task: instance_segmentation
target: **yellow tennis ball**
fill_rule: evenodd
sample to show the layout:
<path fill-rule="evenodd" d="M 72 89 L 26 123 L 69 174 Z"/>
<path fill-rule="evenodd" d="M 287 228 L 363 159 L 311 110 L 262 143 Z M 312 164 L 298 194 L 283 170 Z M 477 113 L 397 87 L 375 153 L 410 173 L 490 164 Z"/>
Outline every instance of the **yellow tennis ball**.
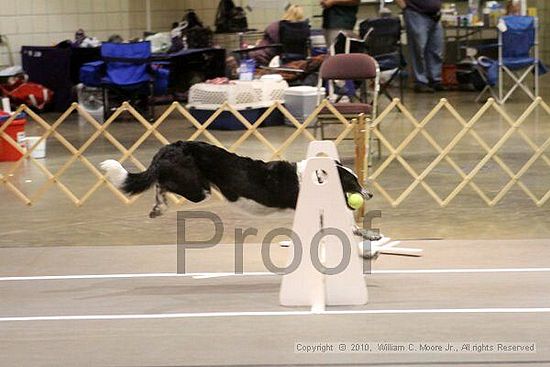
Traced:
<path fill-rule="evenodd" d="M 355 210 L 356 210 L 362 207 L 364 203 L 364 199 L 362 195 L 358 193 L 352 193 L 354 194 L 349 194 L 347 200 L 348 205 Z"/>

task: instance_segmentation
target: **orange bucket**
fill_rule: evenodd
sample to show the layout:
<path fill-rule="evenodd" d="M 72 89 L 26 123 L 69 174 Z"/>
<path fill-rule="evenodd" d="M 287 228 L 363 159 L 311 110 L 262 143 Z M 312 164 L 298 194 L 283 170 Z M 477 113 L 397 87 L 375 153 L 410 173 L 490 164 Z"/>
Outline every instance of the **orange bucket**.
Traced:
<path fill-rule="evenodd" d="M 4 133 L 11 137 L 15 141 L 23 148 L 25 148 L 25 129 L 26 117 L 24 114 L 20 114 L 5 129 Z M 11 145 L 7 140 L 0 136 L 0 161 L 17 161 L 23 156 L 21 152 Z M 0 111 L 0 128 L 4 126 L 2 125 L 9 119 L 10 115 Z"/>

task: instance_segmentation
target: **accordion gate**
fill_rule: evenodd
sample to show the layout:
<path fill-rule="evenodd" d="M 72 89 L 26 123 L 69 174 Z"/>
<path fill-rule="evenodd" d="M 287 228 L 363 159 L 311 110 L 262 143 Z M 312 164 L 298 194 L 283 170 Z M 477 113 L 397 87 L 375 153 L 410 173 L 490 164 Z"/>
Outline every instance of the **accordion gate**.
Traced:
<path fill-rule="evenodd" d="M 129 159 L 142 171 L 147 167 L 133 154 L 145 141 L 148 137 L 153 136 L 163 145 L 171 143 L 158 129 L 173 112 L 177 113 L 196 129 L 188 140 L 195 140 L 202 135 L 212 144 L 234 151 L 252 135 L 271 153 L 271 159 L 281 159 L 291 144 L 301 135 L 310 141 L 316 140 L 313 134 L 305 129 L 313 122 L 322 109 L 326 107 L 343 128 L 334 142 L 338 145 L 359 126 L 364 126 L 360 131 L 365 131 L 363 115 L 357 118 L 362 124 L 357 124 L 357 119 L 349 121 L 336 110 L 329 102 L 324 100 L 302 124 L 280 103 L 276 102 L 271 106 L 255 121 L 251 122 L 226 102 L 202 124 L 186 109 L 178 103 L 174 103 L 168 108 L 152 123 L 146 119 L 128 103 L 124 103 L 102 124 L 97 121 L 84 109 L 75 103 L 55 121 L 51 124 L 24 105 L 20 106 L 8 120 L 0 126 L 0 136 L 24 156 L 16 162 L 5 172 L 0 174 L 0 183 L 27 205 L 31 205 L 39 201 L 48 190 L 55 186 L 78 207 L 86 203 L 102 185 L 106 185 L 118 199 L 127 204 L 135 202 L 140 196 L 129 198 L 108 181 L 100 170 L 90 162 L 85 153 L 101 134 L 122 154 L 118 159 L 121 163 Z M 42 127 L 45 131 L 38 141 L 28 149 L 24 149 L 4 131 L 15 119 L 23 111 L 28 117 Z M 55 138 L 70 152 L 71 156 L 57 171 L 52 172 L 39 160 L 32 157 L 32 151 L 45 139 L 50 137 Z M 232 144 L 226 148 L 207 128 L 223 111 L 230 111 L 244 126 L 243 134 Z M 124 112 L 130 113 L 136 121 L 145 127 L 146 132 L 133 144 L 128 149 L 108 131 L 109 126 Z M 267 118 L 277 108 L 292 124 L 295 129 L 291 135 L 278 147 L 271 143 L 258 129 Z M 58 131 L 59 128 L 75 110 L 96 130 L 78 149 Z M 60 178 L 78 159 L 96 178 L 95 184 L 82 196 L 78 197 Z M 36 166 L 47 179 L 35 192 L 26 195 L 11 179 L 26 159 Z M 178 204 L 182 204 L 186 200 L 171 194 L 169 199 Z M 364 146 L 363 134 L 356 134 L 360 145 Z M 362 172 L 362 166 L 356 168 Z M 217 197 L 221 198 L 220 194 L 216 193 Z"/>
<path fill-rule="evenodd" d="M 376 138 L 389 151 L 389 155 L 383 161 L 372 173 L 368 173 L 368 178 L 377 191 L 394 207 L 398 207 L 419 185 L 442 207 L 446 207 L 468 185 L 489 207 L 493 207 L 501 201 L 512 188 L 516 185 L 531 199 L 536 206 L 541 207 L 550 199 L 550 189 L 539 198 L 520 180 L 540 157 L 549 168 L 550 158 L 545 154 L 545 150 L 550 146 L 550 136 L 539 146 L 520 128 L 537 107 L 542 108 L 550 116 L 550 107 L 539 97 L 529 105 L 516 121 L 491 97 L 467 122 L 446 99 L 442 99 L 421 121 L 417 120 L 397 98 L 368 126 L 366 142 Z M 416 172 L 401 153 L 420 133 L 436 151 L 438 156 L 421 172 Z M 414 180 L 395 200 L 377 180 L 388 167 L 393 160 L 397 160 Z M 445 198 L 441 198 L 425 180 L 438 164 L 445 160 L 460 177 L 461 181 Z M 461 129 L 446 146 L 442 147 L 437 141 L 426 129 L 426 125 L 442 110 L 448 111 L 454 119 L 461 125 Z M 395 109 L 400 110 L 405 119 L 415 127 L 397 147 L 393 146 L 379 129 L 380 125 L 390 112 Z M 492 159 L 508 176 L 509 180 L 492 199 L 472 180 L 477 176 L 482 176 L 481 170 Z M 469 172 L 465 172 L 449 154 L 467 135 L 471 135 L 483 151 L 484 155 Z M 498 154 L 513 135 L 518 135 L 529 147 L 532 151 L 532 155 L 517 172 L 513 171 Z M 486 116 L 487 112 L 492 109 L 509 125 L 504 134 L 498 136 L 497 142 L 492 146 L 472 128 Z"/>
<path fill-rule="evenodd" d="M 201 135 L 212 144 L 234 151 L 253 135 L 269 152 L 272 159 L 281 159 L 288 148 L 298 137 L 303 136 L 309 141 L 316 140 L 315 136 L 306 128 L 314 122 L 325 106 L 341 125 L 341 131 L 335 141 L 337 145 L 350 135 L 355 134 L 356 169 L 360 178 L 367 181 L 394 207 L 398 207 L 419 185 L 442 207 L 447 206 L 468 185 L 489 206 L 496 206 L 516 184 L 539 208 L 550 199 L 550 189 L 541 197 L 537 197 L 521 179 L 540 157 L 550 168 L 550 159 L 545 152 L 550 145 L 550 136 L 539 146 L 520 128 L 536 108 L 540 108 L 550 115 L 550 108 L 541 98 L 537 98 L 517 119 L 513 118 L 491 98 L 468 120 L 464 119 L 446 99 L 442 99 L 422 120 L 417 120 L 398 99 L 393 100 L 372 122 L 361 115 L 350 121 L 340 114 L 327 100 L 323 101 L 303 123 L 298 122 L 281 103 L 276 102 L 264 112 L 256 122 L 249 121 L 229 104 L 225 103 L 204 123 L 197 121 L 190 112 L 178 103 L 171 104 L 152 124 L 127 103 L 122 104 L 110 118 L 102 124 L 97 121 L 85 110 L 77 104 L 73 105 L 51 124 L 25 106 L 20 106 L 11 118 L 0 126 L 0 136 L 23 154 L 23 158 L 16 162 L 5 172 L 0 174 L 0 184 L 27 205 L 38 202 L 51 188 L 56 187 L 77 206 L 81 206 L 91 198 L 101 186 L 106 185 L 118 199 L 127 204 L 135 202 L 140 196 L 129 198 L 106 180 L 102 172 L 92 164 L 85 154 L 89 147 L 102 135 L 122 154 L 118 159 L 123 162 L 129 159 L 142 171 L 147 167 L 133 155 L 150 135 L 163 144 L 171 143 L 158 129 L 172 113 L 177 113 L 196 129 L 188 140 L 195 140 Z M 38 142 L 27 151 L 21 147 L 4 131 L 21 111 L 27 113 L 29 118 L 46 130 Z M 72 155 L 55 173 L 51 171 L 41 162 L 33 158 L 31 154 L 41 141 L 50 137 L 57 139 Z M 243 134 L 231 145 L 225 146 L 206 128 L 224 111 L 229 111 L 244 125 Z M 136 142 L 127 148 L 109 132 L 108 127 L 126 110 L 147 130 Z M 276 146 L 267 139 L 258 128 L 276 108 L 291 122 L 294 131 L 280 146 Z M 425 180 L 438 164 L 445 160 L 461 178 L 460 183 L 444 198 L 440 197 Z M 395 159 L 415 179 L 396 199 L 391 196 L 378 179 Z M 61 175 L 78 160 L 97 178 L 94 184 L 83 196 L 79 197 L 61 181 Z M 96 130 L 78 149 L 57 130 L 75 110 Z M 531 149 L 533 156 L 515 173 L 498 154 L 506 142 L 517 134 Z M 462 128 L 444 147 L 427 131 L 426 126 L 441 110 L 447 110 Z M 483 167 L 491 160 L 500 166 L 509 178 L 508 183 L 492 198 L 472 180 L 477 176 L 481 176 Z M 417 136 L 423 136 L 438 154 L 420 173 L 414 169 L 403 154 L 404 150 Z M 467 135 L 473 137 L 482 150 L 484 157 L 468 172 L 461 168 L 449 154 Z M 25 194 L 11 179 L 26 159 L 36 166 L 47 179 L 33 194 Z M 489 110 L 495 111 L 509 126 L 494 145 L 490 145 L 472 128 L 484 118 Z M 396 146 L 392 145 L 379 127 L 394 111 L 400 111 L 403 118 L 412 124 L 413 130 Z M 370 143 L 376 138 L 389 154 L 383 157 L 381 163 L 370 172 L 368 162 L 372 160 Z M 178 205 L 186 200 L 171 194 L 170 199 Z"/>

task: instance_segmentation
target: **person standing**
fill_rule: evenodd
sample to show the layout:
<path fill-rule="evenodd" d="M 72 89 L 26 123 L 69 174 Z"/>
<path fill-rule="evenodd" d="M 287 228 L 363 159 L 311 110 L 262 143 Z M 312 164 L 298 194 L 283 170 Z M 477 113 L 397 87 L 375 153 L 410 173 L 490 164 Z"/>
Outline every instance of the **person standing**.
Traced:
<path fill-rule="evenodd" d="M 323 9 L 323 20 L 322 27 L 324 31 L 327 47 L 331 45 L 339 33 L 339 32 L 343 32 L 348 35 L 350 35 L 354 29 L 357 18 L 358 6 L 361 0 L 321 0 L 320 3 Z"/>
<path fill-rule="evenodd" d="M 441 0 L 396 0 L 397 4 L 403 11 L 407 36 L 409 53 L 411 57 L 411 61 L 415 85 L 414 90 L 421 93 L 432 92 L 435 90 L 443 90 L 442 81 L 442 71 L 444 44 L 444 38 L 443 29 L 440 21 L 441 13 Z"/>

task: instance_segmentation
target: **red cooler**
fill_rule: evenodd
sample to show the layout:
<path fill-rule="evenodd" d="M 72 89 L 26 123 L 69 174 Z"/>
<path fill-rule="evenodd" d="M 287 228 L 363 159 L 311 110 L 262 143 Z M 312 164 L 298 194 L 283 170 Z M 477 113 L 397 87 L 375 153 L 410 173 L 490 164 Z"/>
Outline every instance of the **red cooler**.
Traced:
<path fill-rule="evenodd" d="M 3 132 L 8 135 L 22 147 L 25 148 L 25 128 L 26 118 L 25 114 L 19 114 Z M 18 161 L 23 155 L 7 141 L 0 136 L 0 161 Z M 4 112 L 0 111 L 0 128 L 7 121 L 10 115 Z"/>

